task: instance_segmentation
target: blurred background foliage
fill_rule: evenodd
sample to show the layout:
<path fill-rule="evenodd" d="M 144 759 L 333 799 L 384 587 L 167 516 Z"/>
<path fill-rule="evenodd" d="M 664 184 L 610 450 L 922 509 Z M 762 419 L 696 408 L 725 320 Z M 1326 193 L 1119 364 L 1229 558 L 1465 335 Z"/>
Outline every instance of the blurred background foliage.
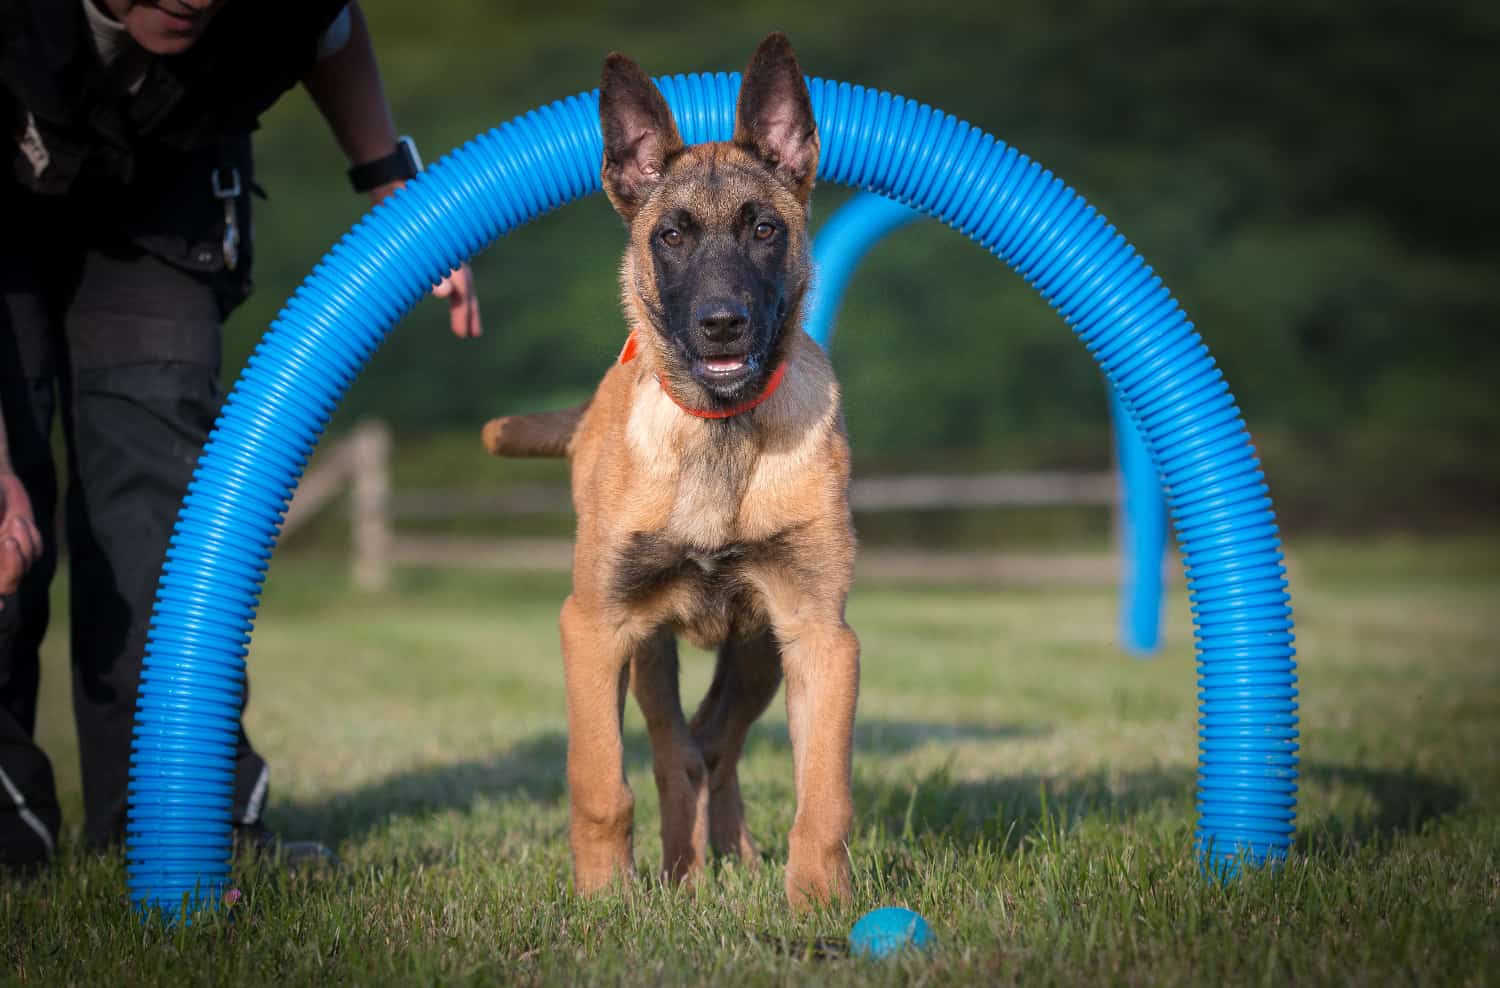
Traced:
<path fill-rule="evenodd" d="M 1500 171 L 1500 4 L 1297 0 L 854 3 L 642 4 L 495 3 L 488 0 L 364 0 L 400 130 L 415 135 L 428 160 L 514 115 L 593 86 L 604 54 L 622 49 L 654 74 L 739 68 L 767 30 L 788 31 L 808 73 L 883 88 L 932 104 L 995 134 L 1053 169 L 1108 216 L 1154 266 L 1204 333 L 1257 437 L 1283 517 L 1303 526 L 1447 527 L 1491 520 L 1500 494 L 1495 442 L 1500 435 L 1500 272 L 1495 184 Z M 1105 465 L 1109 456 L 1104 388 L 1092 359 L 1028 286 L 965 239 L 933 222 L 901 230 L 873 252 L 853 284 L 834 349 L 860 462 L 884 469 Z M 487 332 L 479 342 L 452 339 L 440 304 L 426 301 L 390 338 L 343 403 L 335 430 L 364 415 L 385 418 L 406 436 L 473 435 L 490 415 L 575 402 L 590 391 L 623 338 L 615 275 L 623 228 L 599 196 L 504 239 L 475 260 Z M 305 96 L 292 93 L 265 118 L 258 142 L 260 178 L 271 194 L 258 213 L 257 295 L 230 320 L 226 372 L 236 371 L 281 304 L 364 207 L 343 182 L 344 163 Z M 849 194 L 827 185 L 817 194 L 815 224 Z"/>

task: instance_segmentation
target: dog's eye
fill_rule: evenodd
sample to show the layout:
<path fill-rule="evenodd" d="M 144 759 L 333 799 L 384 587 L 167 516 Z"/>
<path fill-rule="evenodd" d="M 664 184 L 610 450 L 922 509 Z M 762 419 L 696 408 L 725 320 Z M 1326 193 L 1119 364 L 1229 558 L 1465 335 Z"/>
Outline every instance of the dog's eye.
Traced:
<path fill-rule="evenodd" d="M 660 233 L 660 238 L 667 246 L 675 248 L 681 246 L 684 240 L 683 234 L 678 230 L 674 228 L 670 228 Z"/>
<path fill-rule="evenodd" d="M 775 233 L 776 228 L 773 224 L 762 221 L 755 226 L 754 233 L 755 238 L 759 240 L 765 240 L 770 238 Z"/>

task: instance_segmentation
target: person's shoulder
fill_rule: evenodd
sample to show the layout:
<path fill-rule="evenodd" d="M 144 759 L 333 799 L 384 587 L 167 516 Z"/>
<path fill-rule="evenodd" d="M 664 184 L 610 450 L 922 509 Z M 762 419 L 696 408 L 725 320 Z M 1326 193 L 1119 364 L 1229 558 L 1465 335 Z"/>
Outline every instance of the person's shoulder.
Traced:
<path fill-rule="evenodd" d="M 36 33 L 36 17 L 27 0 L 0 0 L 0 45 L 3 45 L 3 54 L 10 54 L 23 39 Z"/>
<path fill-rule="evenodd" d="M 0 40 L 8 52 L 13 52 L 22 42 L 29 42 L 27 48 L 58 45 L 72 38 L 81 9 L 79 4 L 53 0 L 0 0 Z"/>
<path fill-rule="evenodd" d="M 22 92 L 51 91 L 57 79 L 75 77 L 80 70 L 79 51 L 86 29 L 83 23 L 83 9 L 80 3 L 63 0 L 0 0 L 0 84 L 6 89 L 14 89 Z"/>

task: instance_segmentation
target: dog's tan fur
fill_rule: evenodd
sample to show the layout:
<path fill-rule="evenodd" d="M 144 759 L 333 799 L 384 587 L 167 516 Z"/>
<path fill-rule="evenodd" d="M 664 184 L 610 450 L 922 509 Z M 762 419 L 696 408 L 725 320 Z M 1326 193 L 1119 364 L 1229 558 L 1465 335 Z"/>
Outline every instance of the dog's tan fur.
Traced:
<path fill-rule="evenodd" d="M 767 706 L 785 677 L 797 801 L 786 876 L 786 891 L 795 905 L 849 893 L 850 760 L 858 681 L 858 642 L 843 616 L 856 551 L 847 498 L 849 455 L 834 374 L 822 350 L 800 329 L 799 307 L 808 276 L 807 208 L 812 176 L 779 176 L 744 133 L 735 142 L 676 148 L 648 195 L 634 202 L 611 181 L 611 162 L 605 159 L 606 188 L 631 227 L 621 275 L 624 312 L 641 345 L 637 359 L 610 367 L 588 405 L 547 418 L 500 418 L 485 428 L 490 451 L 510 455 L 566 450 L 572 461 L 572 492 L 578 521 L 571 594 L 561 614 L 569 730 L 568 775 L 576 888 L 591 893 L 632 872 L 632 795 L 622 773 L 621 717 L 627 683 L 645 714 L 662 809 L 663 874 L 671 880 L 691 879 L 703 870 L 708 849 L 756 862 L 737 781 L 737 763 L 749 727 Z M 786 222 L 793 299 L 774 353 L 788 364 L 783 384 L 755 410 L 726 419 L 708 420 L 685 413 L 665 390 L 691 405 L 698 395 L 682 359 L 651 321 L 660 303 L 650 251 L 651 231 L 667 210 L 687 208 L 711 227 L 752 196 L 770 197 Z M 712 686 L 691 722 L 685 718 L 678 692 L 676 633 L 719 653 Z M 766 53 L 796 62 L 784 38 L 772 35 L 752 61 L 746 86 Z"/>

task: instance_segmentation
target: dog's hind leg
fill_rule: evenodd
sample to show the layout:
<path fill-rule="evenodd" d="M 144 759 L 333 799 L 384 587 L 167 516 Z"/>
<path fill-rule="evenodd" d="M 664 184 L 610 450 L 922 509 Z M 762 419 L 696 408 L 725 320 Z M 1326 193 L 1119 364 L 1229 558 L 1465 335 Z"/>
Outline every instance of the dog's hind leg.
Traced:
<path fill-rule="evenodd" d="M 653 772 L 660 797 L 664 879 L 673 882 L 694 879 L 704 868 L 708 843 L 709 797 L 707 768 L 685 721 L 679 690 L 679 667 L 676 640 L 670 630 L 663 630 L 635 651 L 631 661 L 631 686 L 645 718 L 653 756 Z"/>
<path fill-rule="evenodd" d="M 709 772 L 709 821 L 711 846 L 718 855 L 735 855 L 748 864 L 758 863 L 758 851 L 746 825 L 737 767 L 750 726 L 767 708 L 780 686 L 782 676 L 779 652 L 769 630 L 748 639 L 727 643 L 719 649 L 713 681 L 691 722 L 691 729 Z"/>
<path fill-rule="evenodd" d="M 621 718 L 629 679 L 629 651 L 595 614 L 570 595 L 563 607 L 560 620 L 568 714 L 567 774 L 570 800 L 570 840 L 574 861 L 575 887 L 581 895 L 602 891 L 618 878 L 634 876 L 632 841 L 634 797 L 624 776 Z"/>

